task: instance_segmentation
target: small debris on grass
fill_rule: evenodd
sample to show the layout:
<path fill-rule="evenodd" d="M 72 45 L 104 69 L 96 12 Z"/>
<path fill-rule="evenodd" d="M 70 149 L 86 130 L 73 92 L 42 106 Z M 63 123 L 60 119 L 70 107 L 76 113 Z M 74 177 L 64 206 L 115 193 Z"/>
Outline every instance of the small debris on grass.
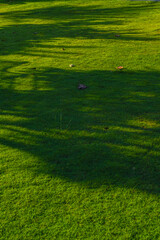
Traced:
<path fill-rule="evenodd" d="M 116 34 L 115 37 L 120 37 L 120 35 Z"/>
<path fill-rule="evenodd" d="M 119 70 L 123 70 L 125 68 L 122 66 L 118 66 L 117 69 Z"/>
<path fill-rule="evenodd" d="M 75 67 L 75 65 L 73 64 L 68 65 L 71 67 Z"/>
<path fill-rule="evenodd" d="M 80 89 L 86 89 L 87 87 L 87 86 L 83 84 L 79 84 L 78 89 L 82 90 Z"/>
<path fill-rule="evenodd" d="M 110 128 L 108 127 L 104 127 L 104 130 L 108 130 Z"/>
<path fill-rule="evenodd" d="M 62 48 L 63 51 L 66 49 Z"/>

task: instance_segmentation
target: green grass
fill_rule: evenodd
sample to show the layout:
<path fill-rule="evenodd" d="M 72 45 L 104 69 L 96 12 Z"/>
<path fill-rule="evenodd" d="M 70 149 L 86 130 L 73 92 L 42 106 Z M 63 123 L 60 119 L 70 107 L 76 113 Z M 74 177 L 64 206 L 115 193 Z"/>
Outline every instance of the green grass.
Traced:
<path fill-rule="evenodd" d="M 25 0 L 0 0 L 0 186 L 1 190 L 0 233 L 0 239 L 11 240 L 87 239 L 98 240 L 156 240 L 160 239 L 160 115 L 160 3 L 144 1 L 92 0 L 41 1 Z M 78 90 L 78 83 L 88 85 L 86 90 Z M 119 71 L 115 69 L 119 66 L 123 66 L 125 70 Z M 70 68 L 69 64 L 74 64 L 75 68 Z"/>

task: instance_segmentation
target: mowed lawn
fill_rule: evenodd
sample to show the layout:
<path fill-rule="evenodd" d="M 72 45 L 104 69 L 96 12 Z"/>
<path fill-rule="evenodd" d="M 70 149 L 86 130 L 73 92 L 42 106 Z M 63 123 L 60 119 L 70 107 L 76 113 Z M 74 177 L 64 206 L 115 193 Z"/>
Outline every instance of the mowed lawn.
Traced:
<path fill-rule="evenodd" d="M 0 186 L 1 190 L 0 209 L 0 240 L 52 240 L 56 239 L 125 240 L 160 240 L 160 2 L 153 1 L 85 0 L 67 0 L 63 1 L 53 0 L 0 0 Z M 87 88 L 83 90 L 78 89 L 78 84 L 85 84 Z M 122 70 L 115 69 L 119 66 L 123 66 Z"/>

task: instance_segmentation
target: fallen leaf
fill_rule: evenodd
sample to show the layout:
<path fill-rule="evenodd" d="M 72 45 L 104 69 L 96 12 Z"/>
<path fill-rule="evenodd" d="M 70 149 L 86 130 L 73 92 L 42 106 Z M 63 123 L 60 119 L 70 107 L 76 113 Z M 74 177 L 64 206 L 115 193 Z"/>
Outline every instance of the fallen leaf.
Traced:
<path fill-rule="evenodd" d="M 120 35 L 115 35 L 115 37 L 120 37 Z"/>
<path fill-rule="evenodd" d="M 87 87 L 87 86 L 83 84 L 79 84 L 78 89 L 82 90 L 80 89 L 86 89 Z"/>
<path fill-rule="evenodd" d="M 117 69 L 121 70 L 125 68 L 123 66 L 119 66 L 118 65 Z"/>

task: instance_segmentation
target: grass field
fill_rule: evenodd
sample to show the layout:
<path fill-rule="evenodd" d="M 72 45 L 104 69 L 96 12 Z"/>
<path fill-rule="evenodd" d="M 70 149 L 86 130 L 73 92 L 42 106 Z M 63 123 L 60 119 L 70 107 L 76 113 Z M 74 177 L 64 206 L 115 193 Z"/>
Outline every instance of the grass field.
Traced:
<path fill-rule="evenodd" d="M 160 2 L 149 1 L 89 0 L 67 0 L 63 1 L 53 0 L 0 0 L 0 184 L 1 192 L 0 209 L 0 239 L 11 240 L 52 240 L 56 239 L 129 240 L 160 240 Z M 85 84 L 88 88 L 84 90 L 78 90 L 78 84 Z M 117 70 L 117 66 L 123 66 L 124 70 Z M 68 67 L 73 63 L 75 67 Z"/>

